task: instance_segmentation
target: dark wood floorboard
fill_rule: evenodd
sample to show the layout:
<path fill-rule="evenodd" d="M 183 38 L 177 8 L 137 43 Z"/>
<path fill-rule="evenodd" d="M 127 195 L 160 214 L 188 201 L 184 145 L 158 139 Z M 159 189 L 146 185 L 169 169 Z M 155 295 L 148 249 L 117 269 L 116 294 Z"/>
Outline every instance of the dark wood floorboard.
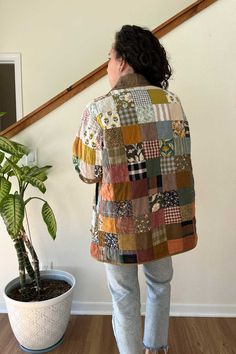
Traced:
<path fill-rule="evenodd" d="M 236 354 L 236 318 L 216 318 L 194 317 L 170 317 L 169 330 L 169 343 L 170 349 L 169 354 Z M 91 316 L 80 315 L 76 316 L 71 316 L 64 341 L 58 348 L 50 352 L 54 354 L 119 354 L 116 345 L 112 330 L 111 320 L 111 316 Z M 22 352 L 11 330 L 7 315 L 0 313 L 0 354 L 18 354 Z"/>

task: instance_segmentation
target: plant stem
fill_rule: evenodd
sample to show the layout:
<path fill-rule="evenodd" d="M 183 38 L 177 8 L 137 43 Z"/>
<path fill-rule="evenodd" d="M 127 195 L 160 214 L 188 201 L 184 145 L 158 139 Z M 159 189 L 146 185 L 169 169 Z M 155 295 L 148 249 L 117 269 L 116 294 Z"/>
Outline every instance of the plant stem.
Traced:
<path fill-rule="evenodd" d="M 35 273 L 30 261 L 25 247 L 25 243 L 28 249 L 28 247 L 25 241 L 24 235 L 22 231 L 21 232 L 21 239 L 20 237 L 21 246 L 23 254 L 24 260 L 24 265 L 27 272 L 32 281 L 35 281 Z"/>
<path fill-rule="evenodd" d="M 39 197 L 32 197 L 28 198 L 25 202 L 24 201 L 25 205 L 31 200 L 34 199 L 38 199 L 44 202 L 47 202 L 45 200 Z"/>
<path fill-rule="evenodd" d="M 28 237 L 24 229 L 24 227 L 22 227 L 22 232 L 23 240 L 31 255 L 32 259 L 33 266 L 34 270 L 32 269 L 34 275 L 34 280 L 36 283 L 36 290 L 38 294 L 40 293 L 41 289 L 41 283 L 39 267 L 39 261 L 36 253 L 33 246 Z M 28 271 L 28 269 L 27 271 L 30 277 L 30 275 Z M 32 266 L 30 267 L 32 268 Z"/>
<path fill-rule="evenodd" d="M 26 291 L 25 285 L 26 281 L 25 274 L 25 268 L 24 257 L 22 247 L 22 242 L 21 238 L 17 238 L 14 240 L 14 244 L 16 251 L 18 260 L 19 270 L 19 278 L 20 282 L 21 292 L 23 299 L 25 296 L 25 289 Z"/>

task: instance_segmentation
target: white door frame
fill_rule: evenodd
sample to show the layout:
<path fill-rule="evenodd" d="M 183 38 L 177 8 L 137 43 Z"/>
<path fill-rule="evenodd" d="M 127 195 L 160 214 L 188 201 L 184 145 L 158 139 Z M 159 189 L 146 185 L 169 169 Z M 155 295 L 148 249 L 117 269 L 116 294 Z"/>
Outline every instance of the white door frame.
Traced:
<path fill-rule="evenodd" d="M 16 105 L 16 117 L 17 121 L 21 119 L 23 116 L 23 110 L 22 93 L 22 89 L 21 60 L 21 54 L 19 53 L 0 53 L 0 64 L 6 63 L 13 64 L 14 64 L 15 72 L 15 85 Z"/>

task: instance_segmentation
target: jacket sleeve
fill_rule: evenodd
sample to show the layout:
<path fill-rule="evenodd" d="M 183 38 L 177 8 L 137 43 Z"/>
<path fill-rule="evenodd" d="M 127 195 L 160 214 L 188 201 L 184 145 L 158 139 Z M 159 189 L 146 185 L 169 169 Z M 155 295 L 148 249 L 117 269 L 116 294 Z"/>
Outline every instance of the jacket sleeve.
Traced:
<path fill-rule="evenodd" d="M 101 128 L 96 119 L 97 115 L 96 107 L 95 103 L 89 103 L 86 107 L 82 115 L 80 127 L 73 144 L 72 151 L 73 149 L 73 164 L 80 177 L 83 182 L 88 183 L 95 183 L 99 182 L 102 178 L 102 158 L 103 136 L 102 128 Z"/>

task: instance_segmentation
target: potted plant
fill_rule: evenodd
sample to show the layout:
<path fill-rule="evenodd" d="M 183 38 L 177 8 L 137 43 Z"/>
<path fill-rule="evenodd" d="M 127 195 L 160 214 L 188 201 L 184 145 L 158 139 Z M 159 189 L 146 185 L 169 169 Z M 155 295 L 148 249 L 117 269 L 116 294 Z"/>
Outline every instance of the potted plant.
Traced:
<path fill-rule="evenodd" d="M 13 331 L 23 351 L 34 353 L 42 353 L 51 350 L 62 342 L 69 319 L 75 280 L 72 275 L 66 272 L 56 270 L 46 271 L 40 271 L 38 258 L 31 237 L 26 209 L 32 200 L 39 200 L 43 203 L 42 208 L 42 216 L 52 240 L 56 239 L 57 226 L 54 214 L 47 201 L 37 196 L 26 196 L 29 184 L 44 194 L 46 190 L 45 183 L 48 171 L 52 166 L 47 165 L 42 167 L 36 165 L 28 166 L 21 163 L 22 159 L 30 153 L 28 147 L 2 136 L 0 140 L 0 212 L 8 233 L 14 245 L 18 259 L 19 271 L 19 276 L 6 285 L 4 294 L 10 322 Z M 11 191 L 13 186 L 15 190 Z M 27 231 L 25 225 L 26 221 Z"/>

